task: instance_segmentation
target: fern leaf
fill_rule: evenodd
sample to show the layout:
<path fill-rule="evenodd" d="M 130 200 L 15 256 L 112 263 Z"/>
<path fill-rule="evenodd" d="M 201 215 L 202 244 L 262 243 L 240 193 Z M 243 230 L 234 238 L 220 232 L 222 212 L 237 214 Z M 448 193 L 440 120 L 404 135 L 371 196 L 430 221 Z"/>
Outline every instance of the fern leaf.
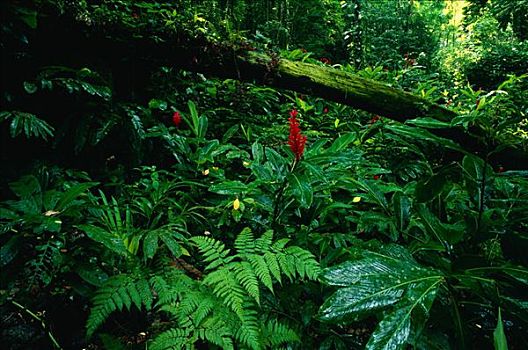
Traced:
<path fill-rule="evenodd" d="M 273 232 L 272 230 L 268 230 L 259 238 L 255 241 L 255 246 L 258 251 L 262 253 L 269 251 L 272 245 L 273 237 Z"/>
<path fill-rule="evenodd" d="M 281 269 L 280 269 L 278 260 L 276 255 L 270 252 L 268 252 L 264 254 L 264 258 L 271 273 L 276 280 L 280 283 L 282 282 L 281 277 Z"/>
<path fill-rule="evenodd" d="M 243 308 L 244 300 L 246 294 L 244 289 L 232 273 L 228 269 L 223 268 L 207 275 L 203 282 L 207 285 L 212 286 L 214 294 L 223 299 L 226 305 L 230 307 L 237 314 L 241 313 Z"/>
<path fill-rule="evenodd" d="M 87 320 L 87 335 L 89 339 L 93 334 L 105 321 L 113 311 L 120 311 L 126 307 L 129 311 L 133 302 L 139 309 L 143 304 L 150 309 L 152 302 L 152 296 L 146 280 L 142 277 L 134 278 L 128 275 L 119 275 L 109 278 L 101 288 L 97 292 L 92 301 L 94 305 Z M 143 295 L 141 299 L 139 289 Z M 145 282 L 147 285 L 145 290 Z"/>
<path fill-rule="evenodd" d="M 225 248 L 224 244 L 210 237 L 197 236 L 190 239 L 196 244 L 201 253 L 204 257 L 204 262 L 209 262 L 209 264 L 204 270 L 211 270 L 227 263 L 233 259 L 233 257 L 228 257 L 230 250 Z"/>
<path fill-rule="evenodd" d="M 189 344 L 189 331 L 182 329 L 171 329 L 158 335 L 152 342 L 149 347 L 150 350 L 177 350 L 181 349 L 185 347 Z"/>
<path fill-rule="evenodd" d="M 284 325 L 274 320 L 275 321 L 270 321 L 265 324 L 263 330 L 262 337 L 265 345 L 275 349 L 276 348 L 281 345 L 295 343 L 301 342 L 300 341 L 299 337 L 295 331 Z"/>
<path fill-rule="evenodd" d="M 298 274 L 302 278 L 306 277 L 312 280 L 316 280 L 320 272 L 320 267 L 312 253 L 306 250 L 296 246 L 291 246 L 293 247 L 288 247 L 284 252 L 294 257 L 294 265 Z"/>
<path fill-rule="evenodd" d="M 255 272 L 255 273 L 261 282 L 273 293 L 273 283 L 269 268 L 264 257 L 260 255 L 250 255 L 246 257 Z M 280 278 L 280 271 L 279 276 Z"/>
<path fill-rule="evenodd" d="M 234 247 L 239 255 L 251 254 L 254 253 L 255 247 L 255 240 L 253 236 L 252 232 L 250 228 L 244 228 L 241 232 L 237 237 L 234 243 Z"/>
<path fill-rule="evenodd" d="M 258 320 L 258 316 L 256 311 L 246 306 L 239 314 L 242 323 L 239 329 L 236 334 L 237 339 L 239 339 L 243 344 L 247 345 L 250 349 L 258 350 L 262 348 L 260 337 L 260 324 Z"/>
<path fill-rule="evenodd" d="M 254 270 L 249 262 L 245 262 L 238 263 L 234 265 L 233 270 L 238 281 L 248 293 L 250 296 L 256 300 L 259 305 L 260 303 L 260 296 L 258 280 Z"/>

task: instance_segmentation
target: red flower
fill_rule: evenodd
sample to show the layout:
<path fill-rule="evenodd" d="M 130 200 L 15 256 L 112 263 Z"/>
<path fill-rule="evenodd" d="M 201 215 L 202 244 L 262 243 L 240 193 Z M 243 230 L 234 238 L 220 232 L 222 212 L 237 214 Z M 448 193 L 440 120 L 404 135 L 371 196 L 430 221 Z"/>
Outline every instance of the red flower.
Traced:
<path fill-rule="evenodd" d="M 373 124 L 380 120 L 382 118 L 378 115 L 374 115 L 369 122 L 369 124 Z"/>
<path fill-rule="evenodd" d="M 175 111 L 172 117 L 172 120 L 173 124 L 178 128 L 182 120 L 182 118 L 179 112 L 176 111 L 176 113 Z"/>
<path fill-rule="evenodd" d="M 331 65 L 329 64 L 331 64 L 331 60 L 325 57 L 323 57 L 319 59 L 319 61 L 325 64 Z"/>
<path fill-rule="evenodd" d="M 325 114 L 327 114 L 329 111 L 328 107 L 324 107 L 323 112 Z"/>
<path fill-rule="evenodd" d="M 378 175 L 374 175 L 373 178 L 375 180 L 379 180 L 380 178 L 380 176 Z"/>
<path fill-rule="evenodd" d="M 289 145 L 296 158 L 296 161 L 300 160 L 303 154 L 306 141 L 307 137 L 301 134 L 301 131 L 299 126 L 299 122 L 296 118 L 298 114 L 297 110 L 293 109 L 290 113 L 289 123 L 290 131 L 288 142 Z"/>

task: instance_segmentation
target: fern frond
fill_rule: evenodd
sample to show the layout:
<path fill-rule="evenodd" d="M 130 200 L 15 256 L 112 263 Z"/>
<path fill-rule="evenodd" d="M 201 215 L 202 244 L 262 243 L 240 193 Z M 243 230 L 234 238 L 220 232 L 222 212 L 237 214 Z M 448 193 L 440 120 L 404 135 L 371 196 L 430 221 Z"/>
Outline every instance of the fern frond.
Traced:
<path fill-rule="evenodd" d="M 87 336 L 91 337 L 95 331 L 104 323 L 111 313 L 115 311 L 120 311 L 124 308 L 130 310 L 132 304 L 141 310 L 142 305 L 149 308 L 152 304 L 152 293 L 144 289 L 146 280 L 141 277 L 134 277 L 122 274 L 109 278 L 98 291 L 92 301 L 94 305 L 91 310 L 90 314 L 87 321 Z M 140 294 L 137 285 L 140 285 L 143 295 Z"/>
<path fill-rule="evenodd" d="M 224 244 L 210 237 L 198 236 L 190 238 L 197 246 L 201 254 L 205 257 L 204 262 L 209 262 L 209 266 L 206 266 L 205 270 L 210 270 L 216 268 L 229 262 L 234 258 L 232 256 L 228 256 L 230 251 L 229 249 L 226 249 Z"/>
<path fill-rule="evenodd" d="M 250 349 L 258 350 L 262 348 L 260 337 L 260 331 L 261 325 L 259 321 L 257 312 L 250 307 L 246 307 L 238 314 L 242 322 L 236 334 L 236 338 L 240 340 L 243 344 L 247 345 Z"/>
<path fill-rule="evenodd" d="M 302 278 L 306 277 L 312 280 L 316 280 L 321 271 L 319 265 L 315 259 L 314 255 L 310 252 L 306 250 L 296 246 L 292 246 L 285 249 L 285 254 L 289 255 L 293 257 L 294 265 L 298 274 Z"/>
<path fill-rule="evenodd" d="M 246 296 L 245 289 L 240 284 L 232 272 L 225 268 L 222 268 L 207 275 L 203 282 L 213 288 L 213 293 L 224 301 L 227 306 L 237 314 L 241 313 L 243 309 L 244 300 Z"/>
<path fill-rule="evenodd" d="M 264 258 L 269 269 L 274 278 L 280 283 L 282 283 L 281 275 L 281 271 L 277 257 L 274 253 L 268 252 L 264 253 Z"/>
<path fill-rule="evenodd" d="M 183 348 L 187 348 L 190 344 L 189 338 L 190 334 L 189 330 L 182 329 L 176 328 L 178 329 L 171 329 L 160 334 L 152 341 L 149 347 L 150 350 L 178 350 Z"/>
<path fill-rule="evenodd" d="M 220 347 L 226 350 L 230 350 L 234 349 L 233 342 L 233 335 L 228 326 L 221 319 L 215 318 L 210 318 L 202 324 L 200 329 L 198 329 L 198 337 L 203 340 L 207 341 Z"/>
<path fill-rule="evenodd" d="M 246 257 L 255 273 L 260 281 L 273 293 L 273 283 L 269 267 L 264 257 L 260 255 L 250 255 Z M 280 278 L 280 271 L 278 271 L 278 275 Z"/>
<path fill-rule="evenodd" d="M 270 250 L 271 247 L 273 242 L 273 232 L 272 230 L 268 230 L 259 238 L 255 241 L 255 246 L 260 253 L 264 253 Z"/>
<path fill-rule="evenodd" d="M 252 266 L 249 262 L 244 261 L 239 263 L 233 264 L 233 271 L 237 280 L 252 298 L 254 298 L 259 305 L 260 303 L 260 296 L 259 285 L 258 281 L 257 276 Z"/>
<path fill-rule="evenodd" d="M 250 228 L 244 228 L 240 233 L 235 240 L 234 245 L 235 249 L 236 249 L 238 254 L 241 255 L 250 254 L 254 253 L 255 249 L 255 240 L 252 232 Z"/>
<path fill-rule="evenodd" d="M 274 320 L 266 322 L 264 327 L 262 331 L 262 336 L 265 346 L 275 349 L 281 345 L 295 343 L 301 342 L 300 341 L 299 337 L 295 331 L 285 325 Z"/>

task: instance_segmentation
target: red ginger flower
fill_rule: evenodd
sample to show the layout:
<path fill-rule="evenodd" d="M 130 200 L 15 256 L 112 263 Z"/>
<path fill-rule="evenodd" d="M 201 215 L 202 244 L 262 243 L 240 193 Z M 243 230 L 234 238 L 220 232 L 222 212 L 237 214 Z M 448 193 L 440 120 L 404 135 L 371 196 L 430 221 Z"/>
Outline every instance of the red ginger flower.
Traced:
<path fill-rule="evenodd" d="M 296 161 L 300 160 L 303 154 L 307 137 L 301 134 L 301 131 L 299 126 L 299 122 L 296 118 L 298 114 L 297 110 L 293 109 L 290 113 L 289 123 L 290 131 L 288 142 L 289 145 L 296 158 Z"/>
<path fill-rule="evenodd" d="M 176 111 L 176 113 L 175 111 L 172 117 L 172 120 L 173 124 L 178 128 L 182 120 L 182 118 L 179 112 Z"/>

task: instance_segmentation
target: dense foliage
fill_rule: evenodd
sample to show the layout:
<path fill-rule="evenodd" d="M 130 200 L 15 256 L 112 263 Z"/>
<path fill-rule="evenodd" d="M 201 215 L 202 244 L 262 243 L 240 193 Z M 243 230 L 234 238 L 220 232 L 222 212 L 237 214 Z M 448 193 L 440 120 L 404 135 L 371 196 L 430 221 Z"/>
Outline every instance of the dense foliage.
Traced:
<path fill-rule="evenodd" d="M 357 349 L 522 349 L 528 340 L 528 163 L 510 170 L 492 157 L 508 145 L 526 153 L 528 145 L 528 1 L 494 1 L 338 0 L 187 0 L 170 3 L 117 0 L 55 1 L 2 2 L 1 42 L 2 53 L 0 207 L 0 334 L 8 349 Z M 159 33 L 190 35 L 213 45 L 206 49 L 234 56 L 241 49 L 268 55 L 273 61 L 288 59 L 353 73 L 409 92 L 455 111 L 456 117 L 449 121 L 421 117 L 403 123 L 317 97 L 183 70 L 175 65 L 136 59 L 122 34 L 131 29 L 135 39 L 165 40 Z M 88 28 L 106 40 L 102 48 L 80 44 L 76 52 L 49 36 L 61 32 L 72 36 Z M 438 136 L 439 129 L 460 130 L 469 139 L 479 130 L 481 149 L 465 149 L 461 140 Z"/>

